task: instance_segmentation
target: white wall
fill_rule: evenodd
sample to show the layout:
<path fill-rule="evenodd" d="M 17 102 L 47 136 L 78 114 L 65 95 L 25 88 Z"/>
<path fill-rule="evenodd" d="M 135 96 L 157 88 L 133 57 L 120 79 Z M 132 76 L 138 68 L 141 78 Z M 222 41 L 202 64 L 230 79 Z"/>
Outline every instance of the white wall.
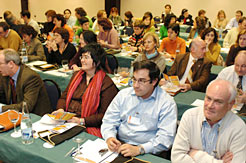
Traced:
<path fill-rule="evenodd" d="M 12 13 L 18 17 L 20 17 L 21 5 L 21 0 L 0 0 L 0 16 L 3 17 L 3 13 L 7 10 L 11 11 Z"/>
<path fill-rule="evenodd" d="M 172 8 L 172 10 L 176 16 L 180 16 L 182 8 L 187 8 L 193 17 L 197 16 L 199 9 L 203 9 L 207 11 L 206 15 L 210 20 L 212 23 L 216 17 L 218 11 L 222 9 L 226 12 L 226 17 L 227 15 L 228 20 L 233 17 L 234 17 L 235 13 L 235 11 L 239 9 L 243 11 L 245 16 L 246 14 L 246 0 L 121 0 L 121 16 L 123 19 L 124 12 L 128 11 L 128 10 L 132 11 L 133 15 L 136 17 L 142 17 L 145 12 L 147 11 L 151 11 L 154 17 L 155 16 L 160 16 L 164 9 L 165 4 L 171 4 Z"/>

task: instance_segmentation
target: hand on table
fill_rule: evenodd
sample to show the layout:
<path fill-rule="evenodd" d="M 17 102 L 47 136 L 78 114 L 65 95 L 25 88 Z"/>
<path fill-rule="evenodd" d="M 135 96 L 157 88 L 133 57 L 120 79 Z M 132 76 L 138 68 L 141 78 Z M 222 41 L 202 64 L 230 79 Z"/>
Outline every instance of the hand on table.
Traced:
<path fill-rule="evenodd" d="M 189 84 L 180 84 L 179 88 L 180 87 L 181 88 L 181 92 L 186 92 L 190 90 L 191 90 L 191 85 Z"/>
<path fill-rule="evenodd" d="M 55 115 L 60 112 L 64 112 L 64 110 L 63 109 L 59 109 L 57 110 L 52 112 L 51 114 Z"/>
<path fill-rule="evenodd" d="M 139 146 L 135 146 L 128 144 L 124 144 L 120 146 L 118 150 L 118 153 L 120 153 L 125 157 L 132 156 L 136 156 L 140 154 L 140 149 L 139 149 L 140 147 Z"/>
<path fill-rule="evenodd" d="M 75 123 L 80 124 L 82 120 L 83 123 L 85 123 L 85 121 L 83 117 L 81 121 L 80 118 L 76 117 L 73 117 L 73 118 L 67 121 L 67 122 L 71 123 Z"/>
<path fill-rule="evenodd" d="M 109 149 L 114 152 L 118 151 L 119 147 L 121 146 L 121 142 L 115 138 L 113 137 L 111 137 L 107 139 L 106 142 L 108 146 Z"/>

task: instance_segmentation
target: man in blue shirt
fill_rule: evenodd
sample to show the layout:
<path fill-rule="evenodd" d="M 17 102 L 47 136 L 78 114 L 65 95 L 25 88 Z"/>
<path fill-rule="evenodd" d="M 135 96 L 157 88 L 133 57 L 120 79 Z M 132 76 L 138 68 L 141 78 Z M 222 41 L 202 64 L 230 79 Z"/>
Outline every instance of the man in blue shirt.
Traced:
<path fill-rule="evenodd" d="M 133 63 L 133 87 L 127 88 L 120 91 L 110 104 L 104 116 L 101 131 L 103 137 L 106 141 L 110 150 L 118 152 L 125 156 L 135 156 L 140 154 L 149 153 L 157 154 L 163 151 L 167 151 L 172 146 L 174 138 L 176 132 L 177 112 L 176 104 L 171 96 L 170 96 L 158 86 L 159 81 L 160 71 L 157 65 L 150 61 L 142 61 Z"/>

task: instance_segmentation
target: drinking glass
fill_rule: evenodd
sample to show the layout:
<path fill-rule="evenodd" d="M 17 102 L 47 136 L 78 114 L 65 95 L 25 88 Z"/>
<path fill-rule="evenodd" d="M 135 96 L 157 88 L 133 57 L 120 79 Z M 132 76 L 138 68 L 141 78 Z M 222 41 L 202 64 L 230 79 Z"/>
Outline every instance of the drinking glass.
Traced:
<path fill-rule="evenodd" d="M 74 162 L 78 162 L 77 161 L 76 157 L 81 154 L 82 154 L 80 150 L 82 149 L 80 146 L 82 142 L 84 142 L 86 139 L 84 137 L 78 136 L 76 137 L 74 137 L 73 140 L 76 144 L 77 142 L 77 147 L 76 152 L 74 156 Z"/>
<path fill-rule="evenodd" d="M 16 123 L 18 122 L 19 118 L 19 113 L 17 111 L 13 110 L 9 110 L 8 113 L 8 117 L 10 121 L 14 124 L 14 131 L 11 135 L 11 137 L 12 137 L 16 138 L 21 136 L 20 132 L 17 132 L 16 129 Z"/>

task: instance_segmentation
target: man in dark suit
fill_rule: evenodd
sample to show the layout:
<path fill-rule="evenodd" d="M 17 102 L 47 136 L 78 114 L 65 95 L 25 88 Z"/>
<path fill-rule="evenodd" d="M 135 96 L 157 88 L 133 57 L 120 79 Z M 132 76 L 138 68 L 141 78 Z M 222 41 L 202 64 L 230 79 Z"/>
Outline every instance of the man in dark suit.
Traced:
<path fill-rule="evenodd" d="M 7 49 L 0 51 L 0 103 L 7 105 L 0 105 L 0 112 L 4 112 L 10 109 L 14 109 L 20 111 L 22 110 L 22 105 L 23 101 L 25 101 L 30 112 L 41 116 L 52 111 L 48 95 L 44 86 L 44 84 L 40 77 L 37 73 L 26 66 L 21 64 L 19 54 L 15 50 L 11 49 Z"/>
<path fill-rule="evenodd" d="M 182 54 L 177 55 L 173 65 L 167 74 L 170 75 L 176 75 L 179 77 L 180 81 L 180 86 L 182 90 L 182 92 L 185 92 L 191 90 L 201 91 L 205 91 L 207 84 L 209 80 L 210 71 L 212 64 L 208 59 L 204 58 L 204 57 L 206 50 L 206 44 L 202 39 L 198 38 L 196 38 L 191 42 L 190 49 L 190 53 Z"/>

